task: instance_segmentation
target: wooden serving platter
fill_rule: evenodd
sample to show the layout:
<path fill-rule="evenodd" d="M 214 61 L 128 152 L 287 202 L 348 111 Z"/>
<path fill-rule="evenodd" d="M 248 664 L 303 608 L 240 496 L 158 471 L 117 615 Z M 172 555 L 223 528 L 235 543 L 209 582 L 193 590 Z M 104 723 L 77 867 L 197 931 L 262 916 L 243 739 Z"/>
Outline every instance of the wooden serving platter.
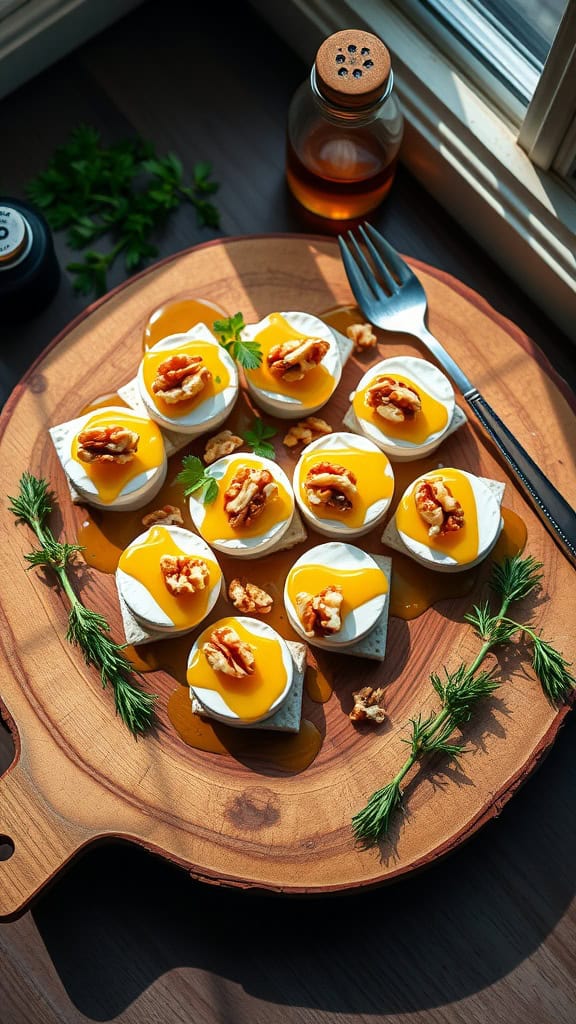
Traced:
<path fill-rule="evenodd" d="M 354 843 L 350 819 L 404 762 L 406 725 L 411 716 L 435 705 L 428 672 L 454 666 L 478 647 L 462 615 L 486 593 L 487 566 L 479 574 L 471 595 L 444 600 L 413 619 L 390 618 L 387 656 L 381 667 L 353 657 L 323 662 L 334 689 L 325 704 L 304 696 L 304 716 L 318 728 L 323 744 L 306 770 L 279 769 L 263 760 L 199 751 L 181 741 L 167 715 L 168 700 L 180 684 L 160 670 L 145 677 L 148 688 L 159 694 L 159 727 L 136 742 L 114 713 L 112 695 L 65 640 L 67 607 L 52 579 L 23 562 L 35 539 L 8 511 L 6 495 L 15 495 L 23 470 L 48 478 L 57 499 L 53 527 L 72 541 L 84 510 L 72 504 L 48 434 L 48 426 L 70 419 L 99 394 L 114 391 L 133 377 L 140 358 L 143 326 L 154 308 L 187 295 L 203 298 L 254 321 L 275 310 L 303 309 L 316 314 L 353 302 L 334 239 L 293 235 L 228 239 L 193 248 L 149 269 L 88 309 L 51 344 L 15 390 L 2 415 L 0 445 L 2 471 L 0 591 L 1 630 L 0 705 L 16 741 L 16 760 L 0 781 L 0 842 L 9 840 L 14 854 L 0 863 L 0 916 L 17 913 L 77 854 L 93 842 L 122 836 L 185 867 L 196 878 L 218 884 L 300 894 L 376 886 L 422 867 L 455 848 L 498 811 L 546 754 L 569 708 L 553 709 L 544 699 L 522 644 L 507 652 L 500 665 L 504 683 L 465 733 L 470 751 L 458 769 L 442 761 L 407 778 L 406 816 L 398 815 L 389 841 L 368 850 Z M 569 501 L 576 502 L 573 445 L 576 417 L 562 383 L 535 358 L 529 339 L 462 284 L 432 268 L 410 260 L 429 297 L 429 325 Z M 574 572 L 532 511 L 478 425 L 470 420 L 438 452 L 439 461 L 506 483 L 503 505 L 521 517 L 529 531 L 526 551 L 544 563 L 543 587 L 530 606 L 533 623 L 572 661 L 576 651 L 575 606 L 567 599 Z M 351 358 L 338 394 L 322 413 L 337 430 L 352 386 L 372 361 L 392 353 L 426 354 L 410 336 L 381 336 L 377 353 Z M 114 578 L 87 567 L 75 576 L 83 601 L 106 614 L 118 641 L 123 635 Z M 386 687 L 388 720 L 376 729 L 357 729 L 348 718 L 353 688 L 376 680 Z M 275 439 L 279 462 L 289 469 L 296 461 L 282 444 L 282 430 Z M 394 556 L 369 534 L 368 549 Z"/>

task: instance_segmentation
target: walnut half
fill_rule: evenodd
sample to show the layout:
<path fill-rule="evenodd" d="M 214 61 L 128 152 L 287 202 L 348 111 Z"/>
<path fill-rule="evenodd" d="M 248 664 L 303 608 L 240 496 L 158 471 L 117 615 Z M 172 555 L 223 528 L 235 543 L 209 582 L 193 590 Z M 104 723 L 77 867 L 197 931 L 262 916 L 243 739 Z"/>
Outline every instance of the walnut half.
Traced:
<path fill-rule="evenodd" d="M 354 345 L 355 351 L 360 352 L 375 347 L 377 343 L 377 338 L 370 323 L 355 323 L 348 326 L 346 333 L 349 339 L 353 341 Z"/>
<path fill-rule="evenodd" d="M 205 589 L 209 581 L 209 570 L 205 561 L 201 558 L 195 556 L 183 555 L 176 556 L 170 555 L 162 555 L 160 559 L 160 566 L 164 582 L 169 592 L 175 596 L 187 594 L 192 594 Z"/>
<path fill-rule="evenodd" d="M 261 470 L 242 465 L 234 476 L 224 495 L 224 510 L 233 529 L 249 526 L 264 510 L 266 503 L 274 499 L 278 493 L 278 488 L 270 472 L 265 469 Z"/>
<path fill-rule="evenodd" d="M 91 428 L 80 432 L 77 439 L 78 443 L 77 454 L 79 460 L 86 463 L 105 462 L 124 464 L 132 460 L 136 454 L 139 440 L 139 434 L 119 425 L 112 424 L 105 427 Z"/>
<path fill-rule="evenodd" d="M 273 599 L 269 594 L 259 587 L 243 578 L 235 578 L 230 583 L 228 589 L 228 596 L 236 608 L 244 614 L 267 614 L 271 611 L 273 603 Z"/>
<path fill-rule="evenodd" d="M 319 364 L 330 348 L 328 341 L 317 338 L 308 338 L 301 340 L 291 340 L 272 347 L 267 357 L 267 363 L 271 374 L 289 383 L 301 381 L 309 371 Z"/>
<path fill-rule="evenodd" d="M 306 635 L 310 637 L 332 635 L 340 630 L 342 625 L 340 612 L 343 600 L 342 586 L 337 585 L 330 585 L 315 596 L 306 592 L 301 592 L 296 595 L 296 609 Z"/>
<path fill-rule="evenodd" d="M 319 417 L 313 416 L 309 416 L 304 421 L 299 421 L 291 426 L 283 439 L 283 443 L 290 448 L 296 447 L 300 442 L 304 447 L 313 440 L 331 433 L 333 429 L 326 421 Z"/>
<path fill-rule="evenodd" d="M 250 644 L 241 640 L 235 630 L 230 627 L 219 627 L 211 633 L 208 641 L 203 644 L 202 650 L 211 668 L 216 671 L 238 678 L 253 674 L 255 666 L 254 650 Z"/>
<path fill-rule="evenodd" d="M 412 420 L 421 409 L 421 398 L 417 391 L 408 385 L 392 377 L 384 375 L 379 375 L 367 390 L 365 398 L 366 404 L 375 410 L 380 417 L 392 423 L 401 423 Z"/>
<path fill-rule="evenodd" d="M 348 717 L 353 721 L 366 720 L 377 723 L 384 721 L 386 717 L 386 713 L 383 706 L 384 694 L 384 688 L 375 688 L 366 686 L 353 693 L 354 705 Z"/>
<path fill-rule="evenodd" d="M 179 507 L 168 504 L 159 509 L 157 509 L 147 514 L 142 517 L 142 524 L 148 528 L 154 525 L 161 524 L 165 526 L 170 525 L 183 525 L 183 518 Z"/>
<path fill-rule="evenodd" d="M 426 478 L 418 484 L 414 493 L 415 505 L 420 516 L 428 526 L 428 535 L 432 537 L 458 531 L 464 526 L 464 512 L 458 500 L 454 498 L 450 489 L 441 476 Z"/>
<path fill-rule="evenodd" d="M 168 404 L 175 404 L 196 397 L 205 387 L 211 377 L 211 373 L 203 362 L 202 356 L 191 356 L 184 353 L 172 355 L 158 366 L 156 377 L 152 383 L 152 392 Z"/>
<path fill-rule="evenodd" d="M 352 507 L 354 497 L 357 493 L 356 477 L 354 473 L 342 466 L 325 461 L 317 464 L 310 469 L 304 481 L 304 487 L 308 501 L 313 506 L 324 505 L 328 508 L 342 512 L 349 511 Z"/>
<path fill-rule="evenodd" d="M 211 464 L 218 459 L 230 454 L 238 448 L 242 446 L 244 442 L 242 438 L 237 436 L 230 430 L 226 429 L 213 436 L 207 440 L 204 452 L 204 460 L 206 464 Z"/>

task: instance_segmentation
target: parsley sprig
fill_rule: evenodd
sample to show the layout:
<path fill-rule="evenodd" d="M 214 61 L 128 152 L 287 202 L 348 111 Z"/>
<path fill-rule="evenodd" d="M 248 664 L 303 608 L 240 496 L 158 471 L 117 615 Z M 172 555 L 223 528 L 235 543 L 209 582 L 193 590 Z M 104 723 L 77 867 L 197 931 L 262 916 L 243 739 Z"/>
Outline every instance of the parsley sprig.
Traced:
<path fill-rule="evenodd" d="M 218 494 L 218 482 L 206 469 L 200 458 L 194 455 L 189 455 L 182 458 L 182 469 L 177 475 L 176 480 L 184 486 L 184 495 L 187 497 L 199 490 L 198 500 L 205 504 L 213 503 Z"/>
<path fill-rule="evenodd" d="M 156 697 L 134 684 L 135 673 L 121 646 L 110 637 L 110 625 L 102 615 L 86 607 L 75 594 L 68 575 L 68 567 L 82 546 L 58 541 L 47 524 L 51 511 L 51 501 L 47 481 L 24 472 L 19 483 L 19 495 L 10 498 L 9 510 L 32 529 L 40 542 L 40 547 L 24 556 L 31 566 L 44 566 L 53 571 L 70 604 L 67 640 L 82 650 L 86 663 L 99 670 L 103 688 L 109 683 L 114 691 L 116 709 L 123 722 L 134 735 L 145 732 L 154 722 Z"/>
<path fill-rule="evenodd" d="M 395 811 L 401 807 L 403 795 L 402 786 L 404 778 L 416 763 L 430 754 L 443 754 L 455 759 L 465 753 L 465 746 L 454 738 L 455 731 L 471 719 L 478 703 L 492 694 L 502 683 L 495 678 L 493 670 L 480 668 L 487 655 L 496 647 L 506 645 L 519 633 L 532 643 L 532 667 L 549 702 L 555 707 L 566 701 L 576 683 L 563 656 L 532 627 L 509 618 L 508 611 L 511 604 L 526 597 L 540 585 L 542 564 L 530 556 L 517 555 L 493 566 L 489 587 L 502 599 L 498 611 L 493 612 L 488 601 L 473 608 L 465 617 L 483 643 L 478 655 L 470 665 L 463 663 L 453 672 L 445 670 L 443 679 L 436 673 L 431 674 L 431 682 L 440 702 L 440 710 L 418 715 L 410 721 L 410 733 L 405 742 L 410 746 L 410 754 L 394 778 L 386 785 L 372 794 L 365 807 L 351 818 L 355 838 L 371 845 L 388 834 Z"/>
<path fill-rule="evenodd" d="M 42 211 L 53 230 L 66 230 L 66 242 L 73 250 L 85 250 L 83 259 L 71 262 L 66 267 L 73 273 L 75 289 L 84 294 L 103 294 L 107 289 L 107 274 L 119 256 L 123 256 L 126 273 L 130 274 L 157 255 L 158 250 L 151 238 L 183 201 L 191 202 L 196 211 L 198 226 L 219 227 L 219 212 L 209 197 L 218 190 L 218 185 L 211 177 L 211 165 L 205 162 L 197 162 L 193 167 L 190 181 L 186 183 L 182 163 L 173 152 L 160 157 L 150 142 L 137 138 L 104 145 L 96 128 L 81 124 L 72 133 L 68 141 L 56 149 L 45 170 L 30 181 L 26 189 L 27 197 Z M 104 251 L 93 248 L 95 242 L 108 238 L 108 248 Z"/>
<path fill-rule="evenodd" d="M 251 428 L 242 434 L 243 438 L 256 455 L 264 458 L 275 459 L 275 448 L 266 439 L 274 436 L 278 433 L 275 428 L 263 422 L 261 418 L 256 417 Z"/>
<path fill-rule="evenodd" d="M 215 332 L 219 337 L 220 343 L 243 368 L 249 370 L 258 368 L 262 361 L 262 352 L 260 343 L 256 341 L 247 341 L 242 338 L 242 332 L 246 326 L 242 313 L 238 312 L 230 317 L 214 321 L 213 328 Z"/>

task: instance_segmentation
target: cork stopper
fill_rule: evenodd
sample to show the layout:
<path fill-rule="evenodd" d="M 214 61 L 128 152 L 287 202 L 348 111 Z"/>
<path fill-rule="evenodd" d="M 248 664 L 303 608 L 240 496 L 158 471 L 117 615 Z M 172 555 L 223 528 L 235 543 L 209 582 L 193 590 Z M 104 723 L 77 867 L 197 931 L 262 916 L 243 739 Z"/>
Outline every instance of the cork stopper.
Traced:
<path fill-rule="evenodd" d="M 315 65 L 317 88 L 327 100 L 337 105 L 352 108 L 369 106 L 380 98 L 386 89 L 391 69 L 390 54 L 383 42 L 377 36 L 362 30 L 349 29 L 336 32 L 327 38 L 321 45 L 316 54 Z"/>

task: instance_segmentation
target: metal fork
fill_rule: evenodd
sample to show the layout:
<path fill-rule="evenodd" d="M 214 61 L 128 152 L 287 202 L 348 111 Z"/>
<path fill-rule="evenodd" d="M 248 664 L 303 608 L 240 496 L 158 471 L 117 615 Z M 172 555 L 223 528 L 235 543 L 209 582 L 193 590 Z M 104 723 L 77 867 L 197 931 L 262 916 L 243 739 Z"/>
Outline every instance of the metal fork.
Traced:
<path fill-rule="evenodd" d="M 373 263 L 371 264 L 352 232 L 348 231 L 349 245 L 341 234 L 338 239 L 344 265 L 353 294 L 360 308 L 369 321 L 384 330 L 408 333 L 419 338 L 448 374 L 515 474 L 538 514 L 568 559 L 576 566 L 576 513 L 532 459 L 458 365 L 426 327 L 427 298 L 421 283 L 411 269 L 379 232 L 371 224 L 359 225 L 359 232 Z"/>

